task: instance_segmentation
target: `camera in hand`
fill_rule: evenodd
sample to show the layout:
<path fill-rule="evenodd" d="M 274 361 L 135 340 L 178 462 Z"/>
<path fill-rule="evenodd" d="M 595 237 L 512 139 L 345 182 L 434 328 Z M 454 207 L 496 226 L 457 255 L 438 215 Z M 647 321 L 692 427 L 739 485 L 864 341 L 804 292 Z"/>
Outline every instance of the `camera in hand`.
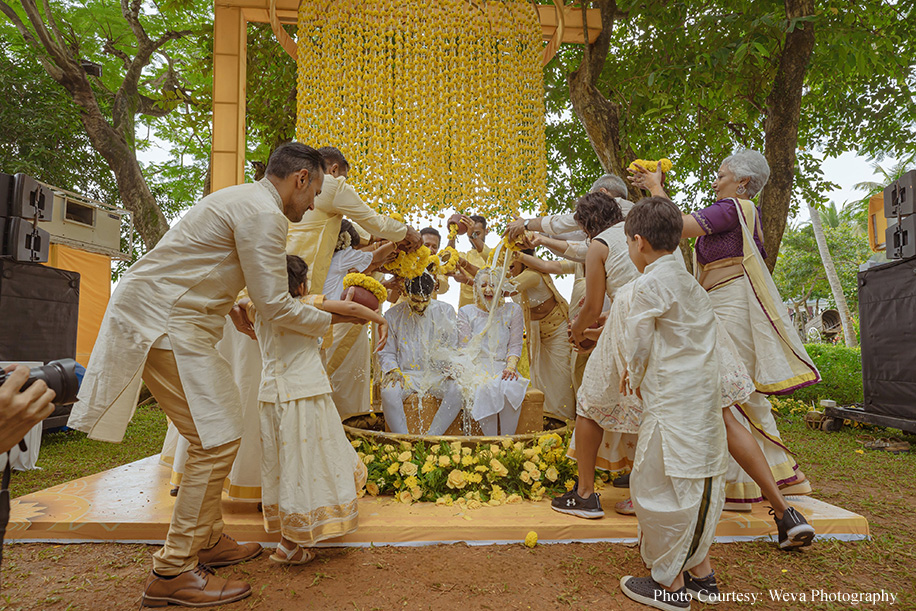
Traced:
<path fill-rule="evenodd" d="M 30 386 L 37 380 L 43 380 L 49 388 L 55 391 L 55 396 L 53 403 L 57 405 L 63 405 L 70 404 L 76 401 L 79 388 L 85 369 L 73 359 L 67 358 L 59 360 L 52 361 L 45 365 L 31 368 L 29 378 L 22 387 L 23 391 Z M 0 368 L 0 384 L 4 383 L 9 374 Z"/>

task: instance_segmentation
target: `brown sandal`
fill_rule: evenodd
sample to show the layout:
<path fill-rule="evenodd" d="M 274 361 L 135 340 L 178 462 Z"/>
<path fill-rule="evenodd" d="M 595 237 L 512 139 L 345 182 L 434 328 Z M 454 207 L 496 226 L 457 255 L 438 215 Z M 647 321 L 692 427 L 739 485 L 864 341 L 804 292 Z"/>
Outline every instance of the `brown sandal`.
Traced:
<path fill-rule="evenodd" d="M 281 542 L 278 546 L 276 552 L 270 555 L 269 559 L 277 564 L 288 565 L 303 565 L 312 561 L 317 555 L 310 549 L 302 546 L 298 546 L 291 550 L 284 547 Z"/>

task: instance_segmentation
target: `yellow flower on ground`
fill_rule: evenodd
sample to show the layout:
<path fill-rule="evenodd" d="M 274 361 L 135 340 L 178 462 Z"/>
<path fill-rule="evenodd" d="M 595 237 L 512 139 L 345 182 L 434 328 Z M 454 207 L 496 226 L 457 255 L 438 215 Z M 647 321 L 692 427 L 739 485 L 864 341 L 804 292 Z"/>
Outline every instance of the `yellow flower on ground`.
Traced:
<path fill-rule="evenodd" d="M 406 462 L 411 460 L 412 456 L 411 452 L 407 451 L 403 451 L 405 452 L 400 453 L 397 458 L 399 462 Z"/>
<path fill-rule="evenodd" d="M 443 506 L 453 506 L 453 499 L 449 496 L 442 496 L 437 498 L 436 505 Z"/>
<path fill-rule="evenodd" d="M 529 548 L 534 548 L 537 544 L 538 540 L 537 533 L 534 531 L 529 531 L 525 538 L 524 545 Z"/>
<path fill-rule="evenodd" d="M 439 456 L 438 463 L 439 467 L 448 467 L 451 463 L 451 457 L 442 455 L 444 456 Z"/>
<path fill-rule="evenodd" d="M 504 477 L 508 475 L 508 470 L 498 459 L 494 458 L 490 460 L 490 468 L 494 474 L 500 477 Z"/>
<path fill-rule="evenodd" d="M 552 466 L 547 469 L 545 473 L 545 477 L 551 482 L 557 481 L 559 474 L 555 467 Z"/>
<path fill-rule="evenodd" d="M 400 464 L 396 462 L 395 462 L 391 464 L 387 470 L 388 475 L 394 475 L 399 472 Z"/>
<path fill-rule="evenodd" d="M 368 493 L 373 496 L 377 496 L 379 493 L 379 489 L 378 485 L 374 482 L 367 482 L 365 487 Z"/>
<path fill-rule="evenodd" d="M 466 474 L 462 471 L 458 469 L 453 469 L 449 474 L 447 480 L 447 487 L 454 489 L 463 489 L 467 484 Z"/>
<path fill-rule="evenodd" d="M 399 471 L 401 475 L 412 476 L 416 475 L 418 471 L 418 468 L 416 464 L 411 462 L 406 462 L 401 465 Z"/>

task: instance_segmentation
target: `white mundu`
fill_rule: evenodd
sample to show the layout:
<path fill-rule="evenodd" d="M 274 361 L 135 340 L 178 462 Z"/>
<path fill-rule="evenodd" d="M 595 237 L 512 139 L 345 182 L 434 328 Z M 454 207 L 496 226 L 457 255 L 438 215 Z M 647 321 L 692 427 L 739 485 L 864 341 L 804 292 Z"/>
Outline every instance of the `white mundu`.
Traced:
<path fill-rule="evenodd" d="M 331 385 L 321 363 L 317 334 L 301 334 L 288 331 L 267 321 L 255 311 L 253 317 L 262 355 L 263 365 L 258 393 L 262 451 L 261 466 L 263 516 L 266 532 L 281 532 L 283 537 L 301 545 L 309 546 L 328 538 L 340 536 L 356 530 L 358 522 L 357 493 L 366 482 L 366 468 L 347 439 L 336 408 L 331 398 Z"/>
<path fill-rule="evenodd" d="M 474 351 L 468 354 L 473 365 L 473 370 L 462 373 L 462 384 L 468 382 L 474 386 L 474 395 L 471 416 L 480 423 L 484 435 L 497 435 L 499 423 L 502 435 L 511 435 L 515 433 L 529 381 L 523 377 L 513 380 L 502 379 L 502 373 L 506 369 L 508 356 L 521 357 L 524 327 L 524 320 L 521 306 L 513 302 L 496 304 L 492 323 L 486 335 L 482 335 L 486 328 L 489 312 L 473 304 L 462 307 L 458 313 L 458 334 L 464 351 Z"/>
<path fill-rule="evenodd" d="M 325 367 L 333 388 L 332 396 L 341 418 L 357 413 L 367 411 L 370 404 L 370 373 L 371 349 L 367 326 L 348 323 L 340 323 L 332 326 L 332 335 L 330 345 L 323 348 L 322 352 L 325 358 Z M 334 300 L 342 298 L 344 276 L 352 270 L 362 273 L 372 265 L 373 253 L 370 251 L 362 251 L 351 248 L 345 248 L 333 253 L 323 289 L 326 298 Z"/>
<path fill-rule="evenodd" d="M 277 189 L 266 179 L 259 182 L 231 187 L 213 193 L 196 204 L 165 236 L 122 277 L 112 296 L 68 426 L 87 432 L 92 439 L 119 442 L 135 409 L 144 363 L 153 344 L 171 351 L 181 373 L 181 381 L 203 448 L 211 448 L 241 438 L 242 416 L 238 386 L 234 385 L 228 363 L 216 350 L 227 316 L 241 290 L 247 285 L 249 296 L 260 312 L 277 324 L 295 330 L 327 330 L 331 316 L 292 298 L 289 293 L 284 248 L 288 224 Z"/>
<path fill-rule="evenodd" d="M 381 400 L 386 422 L 393 433 L 408 433 L 402 401 L 411 393 L 435 395 L 442 398 L 442 403 L 426 435 L 442 435 L 461 409 L 462 401 L 460 389 L 453 379 L 448 378 L 451 356 L 458 347 L 455 309 L 445 302 L 431 300 L 423 314 L 413 311 L 407 301 L 398 304 L 387 310 L 384 315 L 388 322 L 389 332 L 386 345 L 378 354 L 380 371 L 384 374 L 399 368 L 404 376 L 404 384 L 387 386 L 381 389 Z"/>
<path fill-rule="evenodd" d="M 626 329 L 626 358 L 630 387 L 642 391 L 643 407 L 630 490 L 640 529 L 640 549 L 644 561 L 658 583 L 668 587 L 681 572 L 699 564 L 707 555 L 724 502 L 724 478 L 728 457 L 720 394 L 719 361 L 716 348 L 717 325 L 709 299 L 705 292 L 673 255 L 665 255 L 647 266 L 642 276 L 634 282 L 632 303 Z"/>

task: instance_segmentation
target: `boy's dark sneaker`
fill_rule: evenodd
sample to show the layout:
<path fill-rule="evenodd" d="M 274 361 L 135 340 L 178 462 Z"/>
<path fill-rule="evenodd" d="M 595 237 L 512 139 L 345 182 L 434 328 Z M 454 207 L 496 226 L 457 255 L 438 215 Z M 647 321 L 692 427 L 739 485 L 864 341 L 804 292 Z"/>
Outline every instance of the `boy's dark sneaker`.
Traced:
<path fill-rule="evenodd" d="M 792 507 L 789 507 L 784 513 L 782 519 L 776 519 L 774 510 L 770 509 L 769 513 L 774 516 L 774 521 L 778 529 L 778 543 L 780 548 L 786 550 L 790 550 L 811 545 L 815 534 L 814 528 L 807 522 L 803 516 Z"/>
<path fill-rule="evenodd" d="M 554 510 L 563 513 L 568 514 L 587 519 L 595 519 L 603 517 L 604 513 L 600 503 L 600 494 L 593 493 L 585 500 L 577 494 L 577 486 L 573 486 L 571 490 L 560 496 L 552 499 L 551 505 Z"/>
<path fill-rule="evenodd" d="M 691 595 L 685 587 L 673 592 L 667 590 L 651 577 L 638 578 L 631 576 L 626 576 L 620 579 L 621 590 L 630 599 L 655 608 L 667 611 L 682 611 L 691 609 Z"/>
<path fill-rule="evenodd" d="M 614 479 L 612 483 L 613 487 L 618 488 L 630 488 L 630 472 L 629 472 Z"/>
<path fill-rule="evenodd" d="M 695 577 L 688 571 L 684 571 L 684 577 L 685 587 L 688 593 L 695 599 L 701 602 L 709 604 L 715 604 L 719 602 L 720 598 L 720 592 L 717 586 L 714 571 L 707 576 L 701 578 Z"/>

